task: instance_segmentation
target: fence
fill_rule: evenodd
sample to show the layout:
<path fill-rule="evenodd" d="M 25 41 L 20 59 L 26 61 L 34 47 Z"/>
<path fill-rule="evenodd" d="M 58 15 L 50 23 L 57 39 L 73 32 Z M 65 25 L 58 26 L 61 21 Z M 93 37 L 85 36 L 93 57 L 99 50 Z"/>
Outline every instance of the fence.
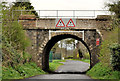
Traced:
<path fill-rule="evenodd" d="M 23 14 L 24 16 L 24 12 L 37 12 L 38 16 L 36 17 L 43 18 L 96 18 L 98 14 L 99 15 L 110 15 L 111 13 L 107 10 L 13 10 L 12 13 L 12 18 L 14 14 L 14 12 L 20 12 L 22 16 Z"/>

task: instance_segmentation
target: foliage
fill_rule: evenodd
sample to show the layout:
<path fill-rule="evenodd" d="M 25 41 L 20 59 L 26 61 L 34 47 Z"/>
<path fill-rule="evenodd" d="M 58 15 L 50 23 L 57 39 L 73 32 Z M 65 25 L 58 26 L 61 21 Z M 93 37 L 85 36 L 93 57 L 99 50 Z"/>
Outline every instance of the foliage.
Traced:
<path fill-rule="evenodd" d="M 111 25 L 112 30 L 108 31 L 106 32 L 108 32 L 107 35 L 108 35 L 104 40 L 102 43 L 101 47 L 100 48 L 100 53 L 99 60 L 100 58 L 100 63 L 96 64 L 91 70 L 87 72 L 87 76 L 88 75 L 95 79 L 120 79 L 120 71 L 116 71 L 118 69 L 120 65 L 119 64 L 118 62 L 119 60 L 120 55 L 119 57 L 118 53 L 119 55 L 118 45 L 119 47 L 118 42 L 119 42 L 118 37 L 119 36 L 118 33 L 119 27 L 117 26 L 119 26 L 120 10 L 120 1 L 116 2 L 115 2 L 111 4 L 106 5 L 108 6 L 110 11 L 115 13 L 115 15 L 116 17 L 113 16 L 113 19 Z M 112 69 L 112 67 L 109 67 L 112 65 L 114 68 L 115 66 L 115 70 Z M 116 70 L 116 65 L 117 67 L 117 68 Z M 114 44 L 115 43 L 117 44 Z M 115 50 L 116 49 L 118 50 Z"/>
<path fill-rule="evenodd" d="M 114 12 L 115 13 L 117 18 L 120 18 L 120 1 L 115 1 L 117 2 L 114 2 L 111 4 L 106 5 L 109 7 L 109 11 Z"/>
<path fill-rule="evenodd" d="M 57 49 L 58 47 L 59 49 L 59 46 L 57 42 L 52 48 L 51 51 L 53 51 L 53 53 L 55 53 Z"/>
<path fill-rule="evenodd" d="M 70 48 L 73 44 L 73 49 L 75 49 L 75 39 L 69 38 L 64 40 L 66 41 L 64 42 L 66 45 L 66 50 L 68 46 L 68 44 Z"/>
<path fill-rule="evenodd" d="M 92 69 L 87 72 L 87 75 L 91 76 L 93 79 L 120 79 L 120 75 L 119 77 L 120 73 L 119 71 L 113 71 L 112 68 L 108 67 L 110 66 L 105 66 L 101 63 L 97 63 Z"/>
<path fill-rule="evenodd" d="M 54 71 L 58 69 L 59 65 L 60 66 L 64 64 L 58 62 L 65 62 L 65 60 L 53 60 L 53 62 L 50 62 L 49 65 L 49 69 L 50 71 Z"/>
<path fill-rule="evenodd" d="M 106 38 L 102 43 L 101 47 L 100 48 L 100 52 L 99 57 L 100 61 L 104 64 L 108 64 L 106 65 L 110 64 L 110 58 L 111 56 L 109 46 L 110 48 L 110 44 L 111 45 L 114 43 L 118 43 L 118 27 L 117 27 L 111 31 L 108 32 L 108 36 Z"/>
<path fill-rule="evenodd" d="M 32 10 L 34 11 L 29 11 L 27 13 L 29 12 L 31 14 L 35 14 L 33 15 L 38 16 L 37 12 L 35 11 L 34 10 L 34 8 L 31 4 L 30 2 L 14 2 L 14 4 L 12 8 L 13 10 L 17 10 L 17 7 L 18 9 L 19 10 Z M 19 9 L 19 8 L 23 8 L 21 9 Z"/>
<path fill-rule="evenodd" d="M 78 49 L 79 58 L 82 59 L 83 58 L 83 54 L 81 50 L 82 49 Z"/>
<path fill-rule="evenodd" d="M 86 59 L 90 59 L 90 54 L 89 53 L 85 53 L 84 55 L 83 53 L 83 58 Z"/>
<path fill-rule="evenodd" d="M 32 63 L 26 63 L 23 65 L 19 65 L 14 67 L 14 68 L 10 66 L 6 67 L 3 66 L 3 68 L 2 75 L 3 75 L 2 79 L 19 79 L 28 78 L 28 77 L 42 74 L 45 74 L 45 72 L 38 67 L 37 66 L 35 63 L 31 62 Z"/>
<path fill-rule="evenodd" d="M 111 56 L 111 64 L 114 70 L 119 70 L 120 72 L 120 44 L 114 44 L 110 46 Z"/>
<path fill-rule="evenodd" d="M 77 52 L 79 50 L 75 49 L 73 51 L 73 58 L 75 59 L 80 56 L 79 55 Z"/>
<path fill-rule="evenodd" d="M 15 70 L 11 67 L 6 68 L 8 67 L 1 67 L 3 68 L 2 73 L 2 79 L 21 79 L 22 78 L 19 72 Z"/>
<path fill-rule="evenodd" d="M 2 11 L 3 13 L 2 18 L 3 16 L 2 27 L 2 40 L 3 38 L 2 42 L 3 46 L 2 45 L 3 52 L 3 56 L 2 54 L 3 60 L 3 66 L 12 66 L 16 65 L 20 63 L 21 65 L 24 61 L 22 60 L 24 60 L 23 56 L 23 52 L 28 45 L 29 47 L 30 40 L 26 37 L 25 32 L 22 27 L 17 21 L 16 19 L 12 20 L 11 11 L 11 9 L 9 7 L 5 6 L 7 4 L 6 3 L 2 4 L 3 6 Z"/>
<path fill-rule="evenodd" d="M 2 18 L 3 18 L 2 27 L 2 44 L 3 44 L 2 48 L 3 52 L 2 58 L 3 64 L 2 62 L 3 70 L 3 79 L 19 79 L 28 77 L 41 74 L 42 74 L 46 73 L 44 72 L 38 67 L 37 66 L 35 63 L 30 63 L 31 61 L 32 56 L 26 52 L 25 51 L 26 48 L 30 45 L 30 41 L 27 37 L 24 30 L 23 29 L 22 25 L 20 23 L 19 25 L 18 19 L 20 15 L 21 14 L 17 12 L 12 15 L 12 10 L 21 9 L 19 10 L 24 9 L 24 11 L 26 7 L 22 6 L 17 6 L 19 7 L 14 6 L 10 7 L 8 5 L 7 7 L 5 2 L 3 2 L 2 5 L 3 6 L 2 9 L 2 15 L 3 13 Z M 11 17 L 14 16 L 14 19 Z M 31 14 L 30 12 L 29 14 Z"/>
<path fill-rule="evenodd" d="M 73 59 L 73 56 L 67 56 L 69 57 L 65 57 L 65 59 Z"/>

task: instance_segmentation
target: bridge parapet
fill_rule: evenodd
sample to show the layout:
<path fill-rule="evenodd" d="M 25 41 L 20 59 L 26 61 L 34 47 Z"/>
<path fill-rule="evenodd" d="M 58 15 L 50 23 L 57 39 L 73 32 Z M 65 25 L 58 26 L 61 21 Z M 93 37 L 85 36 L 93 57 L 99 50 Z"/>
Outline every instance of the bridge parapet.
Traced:
<path fill-rule="evenodd" d="M 105 16 L 102 15 L 101 17 L 99 14 L 98 18 L 93 19 L 89 19 L 77 18 L 76 21 L 76 26 L 74 27 L 66 27 L 62 28 L 60 27 L 56 27 L 56 19 L 54 18 L 35 18 L 35 16 L 33 15 L 21 15 L 19 19 L 19 22 L 23 25 L 24 29 L 103 29 L 111 27 L 109 25 L 111 22 L 109 18 L 110 17 L 103 15 Z"/>

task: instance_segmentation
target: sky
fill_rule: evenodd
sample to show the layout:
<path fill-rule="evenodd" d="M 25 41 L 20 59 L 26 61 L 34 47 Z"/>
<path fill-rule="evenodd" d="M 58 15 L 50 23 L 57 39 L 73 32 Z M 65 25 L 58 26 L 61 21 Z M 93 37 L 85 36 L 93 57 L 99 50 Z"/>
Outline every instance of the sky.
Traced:
<path fill-rule="evenodd" d="M 107 3 L 111 0 L 30 0 L 30 1 L 35 8 L 35 10 L 101 10 L 106 9 L 104 7 L 106 3 Z M 3 1 L 12 2 L 16 0 L 14 0 L 5 0 Z"/>
<path fill-rule="evenodd" d="M 30 0 L 30 1 L 34 7 L 35 10 L 107 10 L 107 8 L 105 8 L 105 4 L 106 4 L 112 0 Z M 76 12 L 76 15 L 79 16 L 93 16 L 94 12 L 86 12 L 88 13 L 84 12 L 83 13 L 81 12 Z M 56 12 L 40 12 L 42 16 L 55 16 L 56 14 Z M 74 15 L 73 14 L 73 12 L 68 12 L 62 13 L 64 12 L 59 12 L 59 15 L 62 16 L 67 16 L 65 15 L 70 16 Z M 3 0 L 9 2 L 13 2 L 16 0 Z M 99 15 L 105 15 L 101 13 L 103 12 L 97 12 L 102 14 Z M 77 15 L 78 14 L 80 15 Z"/>
<path fill-rule="evenodd" d="M 105 5 L 104 4 L 108 1 L 106 0 L 30 0 L 32 4 L 35 8 L 35 10 L 103 10 Z"/>

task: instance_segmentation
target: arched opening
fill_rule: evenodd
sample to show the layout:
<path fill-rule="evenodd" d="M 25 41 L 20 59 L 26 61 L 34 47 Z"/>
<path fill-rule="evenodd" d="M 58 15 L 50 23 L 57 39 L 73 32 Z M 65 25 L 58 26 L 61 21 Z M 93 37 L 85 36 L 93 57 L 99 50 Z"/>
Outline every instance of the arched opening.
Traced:
<path fill-rule="evenodd" d="M 60 34 L 62 35 L 58 35 L 51 38 L 51 40 L 49 40 L 45 47 L 43 51 L 43 59 L 42 60 L 43 70 L 48 71 L 49 69 L 49 53 L 53 46 L 59 41 L 63 39 L 69 38 L 73 38 L 74 39 L 82 42 L 83 45 L 84 43 L 84 45 L 87 49 L 90 55 L 90 69 L 91 67 L 91 53 L 88 46 L 87 45 L 82 39 L 83 38 L 80 38 L 74 35 L 68 34 Z"/>

